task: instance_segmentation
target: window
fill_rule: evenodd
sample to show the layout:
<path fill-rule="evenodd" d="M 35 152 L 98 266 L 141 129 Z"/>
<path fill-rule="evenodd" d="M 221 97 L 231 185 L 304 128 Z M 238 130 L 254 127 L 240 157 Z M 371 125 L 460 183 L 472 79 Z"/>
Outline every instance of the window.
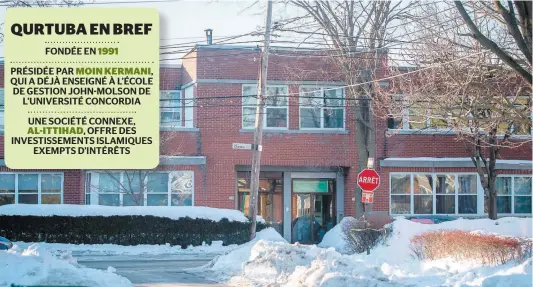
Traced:
<path fill-rule="evenodd" d="M 455 214 L 455 175 L 436 175 L 436 214 Z"/>
<path fill-rule="evenodd" d="M 0 205 L 11 204 L 62 204 L 63 182 L 63 174 L 47 173 L 0 173 Z"/>
<path fill-rule="evenodd" d="M 459 214 L 473 214 L 477 213 L 477 175 L 458 175 L 458 204 Z"/>
<path fill-rule="evenodd" d="M 513 194 L 514 198 L 513 205 L 515 214 L 521 214 L 525 213 L 530 214 L 532 213 L 532 178 L 523 176 L 515 176 L 514 179 L 514 190 Z"/>
<path fill-rule="evenodd" d="M 506 214 L 532 214 L 532 197 L 531 188 L 532 180 L 531 176 L 518 175 L 516 176 L 504 175 L 506 176 L 498 176 L 496 180 L 496 190 L 497 198 L 496 202 L 497 206 L 497 213 Z M 485 213 L 488 213 L 488 197 L 485 195 Z"/>
<path fill-rule="evenodd" d="M 264 128 L 275 128 L 288 129 L 288 90 L 287 86 L 267 86 L 267 94 L 265 98 L 264 116 Z M 255 124 L 257 101 L 257 85 L 243 85 L 242 120 L 242 128 L 254 128 Z"/>
<path fill-rule="evenodd" d="M 414 201 L 414 214 L 431 214 L 433 209 L 433 178 L 431 174 L 426 175 L 422 174 L 416 174 L 413 179 L 414 187 L 413 193 Z"/>
<path fill-rule="evenodd" d="M 94 204 L 114 206 L 193 206 L 193 171 L 149 172 L 134 172 L 89 172 L 90 183 L 86 197 L 86 204 Z"/>
<path fill-rule="evenodd" d="M 180 172 L 173 172 L 170 174 L 171 194 L 171 206 L 192 206 L 193 197 L 193 176 L 192 172 Z"/>
<path fill-rule="evenodd" d="M 181 91 L 177 90 L 172 91 L 160 91 L 160 102 L 161 100 L 160 109 L 160 121 L 162 126 L 173 127 L 182 127 L 182 106 Z"/>
<path fill-rule="evenodd" d="M 16 202 L 15 197 L 16 199 L 16 192 L 15 187 L 16 175 L 14 174 L 0 174 L 0 205 L 10 204 L 14 204 Z"/>
<path fill-rule="evenodd" d="M 391 205 L 391 214 L 407 214 L 411 213 L 411 208 L 410 210 L 411 202 L 411 196 L 410 198 L 411 190 L 411 186 L 410 175 L 406 174 L 392 174 L 390 181 Z"/>
<path fill-rule="evenodd" d="M 423 100 L 409 101 L 407 95 L 394 95 L 392 99 L 393 103 L 391 111 L 391 118 L 388 125 L 390 129 L 403 129 L 412 130 L 435 129 L 446 129 L 450 127 L 450 115 L 442 111 L 442 108 L 438 104 Z"/>
<path fill-rule="evenodd" d="M 167 173 L 152 173 L 147 175 L 147 206 L 168 206 L 168 185 L 169 177 Z"/>
<path fill-rule="evenodd" d="M 390 178 L 390 214 L 477 214 L 478 187 L 478 178 L 476 174 L 443 174 L 421 173 L 391 173 Z"/>
<path fill-rule="evenodd" d="M 62 178 L 62 176 L 58 174 L 41 174 L 41 204 L 57 204 L 61 203 Z"/>
<path fill-rule="evenodd" d="M 335 128 L 340 129 L 344 128 L 344 119 L 345 115 L 344 104 L 344 89 L 340 88 L 333 88 L 302 86 L 300 89 L 300 95 L 299 99 L 300 107 L 300 129 L 322 129 Z"/>
<path fill-rule="evenodd" d="M 120 206 L 120 185 L 121 173 L 114 172 L 109 174 L 105 173 L 99 174 L 98 190 L 99 194 L 98 199 L 98 205 L 116 206 Z"/>

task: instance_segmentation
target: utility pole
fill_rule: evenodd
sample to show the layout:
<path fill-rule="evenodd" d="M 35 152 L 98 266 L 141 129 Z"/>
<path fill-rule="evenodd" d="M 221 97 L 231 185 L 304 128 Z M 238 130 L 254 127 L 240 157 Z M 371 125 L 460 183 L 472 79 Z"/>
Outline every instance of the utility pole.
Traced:
<path fill-rule="evenodd" d="M 268 58 L 270 43 L 270 36 L 272 12 L 272 0 L 267 0 L 267 5 L 265 23 L 265 31 L 264 44 L 262 52 L 261 64 L 257 92 L 257 100 L 256 115 L 254 135 L 254 146 L 252 159 L 251 174 L 250 193 L 251 201 L 249 205 L 249 216 L 251 216 L 250 240 L 254 239 L 256 234 L 256 223 L 258 199 L 260 166 L 261 153 L 262 149 L 262 140 L 264 116 L 264 105 L 267 82 Z"/>

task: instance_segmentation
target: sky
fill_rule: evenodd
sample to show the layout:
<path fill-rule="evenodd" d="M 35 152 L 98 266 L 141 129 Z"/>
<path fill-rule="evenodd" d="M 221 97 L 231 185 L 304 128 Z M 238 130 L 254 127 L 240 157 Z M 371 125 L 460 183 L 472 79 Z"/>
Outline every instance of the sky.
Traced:
<path fill-rule="evenodd" d="M 205 34 L 204 30 L 208 28 L 213 29 L 214 44 L 217 42 L 217 38 L 243 34 L 251 32 L 261 28 L 264 24 L 264 3 L 255 4 L 252 8 L 246 9 L 255 1 L 215 0 L 197 1 L 187 0 L 164 3 L 106 4 L 110 2 L 127 1 L 125 0 L 93 0 L 94 4 L 86 5 L 93 7 L 152 7 L 157 8 L 160 14 L 161 28 L 161 46 L 175 44 L 189 43 L 198 41 L 200 45 L 205 43 Z M 286 16 L 286 10 L 282 7 L 274 7 L 273 20 Z M 232 40 L 232 42 L 255 40 L 260 40 L 263 38 L 256 36 L 254 37 L 246 37 Z M 5 17 L 6 7 L 0 7 L 0 17 L 2 24 Z M 4 44 L 0 42 L 0 57 L 4 57 Z M 179 55 L 164 55 L 160 58 L 179 58 Z M 176 63 L 179 61 L 174 60 L 170 61 L 166 60 L 165 63 Z M 128 0 L 128 2 L 133 2 L 136 0 Z M 258 43 L 253 43 L 250 45 L 255 45 Z"/>

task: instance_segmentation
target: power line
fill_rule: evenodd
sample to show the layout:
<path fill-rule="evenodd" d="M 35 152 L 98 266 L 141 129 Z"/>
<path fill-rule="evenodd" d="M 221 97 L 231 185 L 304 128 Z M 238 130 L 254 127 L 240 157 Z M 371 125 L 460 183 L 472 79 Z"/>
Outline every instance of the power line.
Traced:
<path fill-rule="evenodd" d="M 401 44 L 405 44 L 402 42 L 397 42 L 399 43 L 392 44 L 388 46 L 379 48 L 371 49 L 363 51 L 359 51 L 349 52 L 351 54 L 365 54 L 374 51 L 382 49 L 388 49 Z M 444 30 L 439 32 L 428 35 L 411 42 L 418 42 L 418 40 L 424 39 L 433 36 L 438 35 L 442 33 L 461 26 L 464 24 L 458 24 L 460 25 L 455 25 Z M 307 55 L 310 57 L 326 58 L 329 57 L 348 57 L 341 54 L 335 55 Z M 332 48 L 328 49 L 321 49 L 316 52 L 325 51 L 323 52 L 330 51 L 339 51 L 344 52 L 339 48 Z M 287 55 L 276 53 L 272 53 L 279 56 L 292 57 L 303 57 L 296 55 Z M 411 31 L 413 32 L 403 34 L 397 37 L 403 37 L 420 31 Z M 397 55 L 405 56 L 409 56 L 409 54 L 403 53 L 398 53 Z M 300 49 L 295 47 L 294 51 L 298 51 Z M 389 52 L 386 54 L 394 55 L 394 53 Z M 173 54 L 171 51 L 164 54 Z M 349 48 L 352 46 L 346 46 L 342 48 Z M 428 29 L 430 27 L 424 27 L 424 29 Z M 171 60 L 179 60 L 175 58 Z M 480 17 L 487 17 L 485 15 Z M 290 42 L 289 40 L 284 42 Z M 292 42 L 296 44 L 298 42 Z M 328 45 L 325 42 L 324 45 Z M 358 48 L 357 46 L 352 48 Z M 415 55 L 414 53 L 410 55 Z M 441 24 L 439 23 L 437 26 Z"/>

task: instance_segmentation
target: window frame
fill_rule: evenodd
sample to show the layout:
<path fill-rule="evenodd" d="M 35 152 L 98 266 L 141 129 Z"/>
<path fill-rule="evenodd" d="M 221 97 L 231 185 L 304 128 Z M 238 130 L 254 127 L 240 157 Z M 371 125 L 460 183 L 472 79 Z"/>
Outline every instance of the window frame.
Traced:
<path fill-rule="evenodd" d="M 515 192 L 515 178 L 520 177 L 527 177 L 531 178 L 532 185 L 533 183 L 533 176 L 530 174 L 500 174 L 496 176 L 499 177 L 507 177 L 511 178 L 511 194 L 499 195 L 497 193 L 497 197 L 501 196 L 504 197 L 510 197 L 511 207 L 511 213 L 498 213 L 498 215 L 518 215 L 522 216 L 527 215 L 531 216 L 533 214 L 531 213 L 516 213 L 515 210 L 515 197 L 531 197 L 533 202 L 533 186 L 532 189 L 532 194 L 528 195 L 516 195 Z M 483 214 L 487 215 L 489 214 L 484 211 L 484 205 L 483 208 Z M 484 196 L 484 201 L 485 199 L 485 194 Z M 533 213 L 533 209 L 532 207 L 532 211 Z"/>
<path fill-rule="evenodd" d="M 192 176 L 191 206 L 195 206 L 195 179 L 193 170 L 158 170 L 147 175 L 144 180 L 144 191 L 142 191 L 143 195 L 143 205 L 138 206 L 158 206 L 156 205 L 148 205 L 148 195 L 152 194 L 154 195 L 167 194 L 167 206 L 176 206 L 171 203 L 172 195 L 180 194 L 172 191 L 171 180 L 171 176 L 173 172 L 190 172 Z M 86 184 L 85 195 L 85 205 L 99 205 L 99 197 L 98 184 L 99 186 L 101 172 L 91 171 L 87 172 L 88 183 Z M 162 173 L 167 174 L 168 179 L 167 184 L 167 193 L 159 192 L 148 192 L 148 176 L 155 173 Z M 107 194 L 119 194 L 119 207 L 124 207 L 124 195 L 129 193 L 120 191 L 117 193 L 104 193 Z M 124 185 L 125 171 L 110 171 L 113 172 L 120 172 L 120 181 Z M 90 201 L 88 204 L 87 200 L 87 195 Z"/>
<path fill-rule="evenodd" d="M 389 214 L 392 216 L 399 216 L 414 215 L 418 216 L 429 215 L 442 215 L 465 216 L 473 216 L 480 215 L 480 197 L 483 198 L 483 190 L 481 187 L 481 182 L 477 173 L 473 172 L 389 172 Z M 414 213 L 415 208 L 414 203 L 414 197 L 418 195 L 414 193 L 414 179 L 415 175 L 431 175 L 433 180 L 432 193 L 432 213 L 428 214 L 422 214 Z M 437 177 L 440 175 L 453 175 L 454 177 L 455 193 L 446 195 L 441 193 L 441 196 L 454 196 L 454 213 L 437 213 L 436 206 Z M 476 193 L 476 213 L 459 213 L 459 195 L 474 195 L 473 193 L 463 194 L 459 193 L 459 175 L 473 175 L 477 178 L 476 185 L 477 190 Z M 392 194 L 391 187 L 391 180 L 393 175 L 409 175 L 410 179 L 410 194 Z M 400 213 L 393 213 L 392 206 L 392 195 L 402 195 L 406 196 L 409 195 L 410 201 L 409 213 L 402 214 Z"/>
<path fill-rule="evenodd" d="M 341 130 L 341 131 L 346 129 L 346 115 L 345 92 L 346 92 L 344 87 L 334 86 L 325 86 L 303 85 L 299 85 L 298 105 L 299 109 L 298 122 L 300 130 Z M 302 107 L 302 102 L 300 101 L 304 98 L 302 90 L 306 88 L 313 88 L 317 91 L 320 90 L 321 94 L 324 95 L 324 90 L 342 90 L 341 104 L 338 108 L 328 107 L 324 107 L 324 102 L 323 100 L 320 109 L 320 127 L 316 128 L 317 127 L 310 128 L 302 127 L 301 117 L 302 115 L 302 109 L 308 109 L 311 107 Z M 324 127 L 324 113 L 326 109 L 342 110 L 343 112 L 342 127 L 336 128 L 328 128 Z"/>
<path fill-rule="evenodd" d="M 14 204 L 19 204 L 19 195 L 23 194 L 32 195 L 37 195 L 38 198 L 37 205 L 42 205 L 42 195 L 55 195 L 60 194 L 60 203 L 56 204 L 64 204 L 64 172 L 0 172 L 0 175 L 15 175 L 15 181 L 14 185 L 15 185 L 14 193 L 0 193 L 0 195 L 14 195 L 15 199 Z M 19 175 L 37 175 L 37 193 L 24 193 L 26 192 L 20 193 L 19 190 Z M 61 175 L 60 189 L 60 193 L 54 192 L 42 192 L 42 175 Z"/>
<path fill-rule="evenodd" d="M 430 110 L 431 103 L 430 101 L 424 102 L 427 105 L 425 109 L 425 114 L 426 118 L 424 124 L 425 127 L 421 129 L 414 128 L 410 128 L 410 119 L 409 102 L 408 100 L 409 94 L 395 94 L 391 96 L 394 98 L 401 98 L 399 99 L 394 99 L 394 102 L 401 102 L 401 114 L 402 116 L 401 121 L 398 126 L 401 127 L 394 129 L 388 128 L 388 130 L 395 131 L 403 130 L 410 131 L 437 131 L 435 132 L 444 131 L 449 131 L 451 128 L 451 122 L 447 119 L 447 127 L 439 127 L 441 128 L 431 126 L 431 108 Z M 396 121 L 396 117 L 393 117 L 395 121 Z"/>
<path fill-rule="evenodd" d="M 184 92 L 180 89 L 176 89 L 172 90 L 160 90 L 159 95 L 160 102 L 161 102 L 159 111 L 159 115 L 160 127 L 167 128 L 183 128 L 187 125 L 184 124 Z M 170 105 L 170 107 L 165 107 L 164 103 L 168 101 L 162 99 L 162 93 L 176 93 L 176 91 L 179 95 L 179 100 L 178 100 L 180 107 L 178 109 Z M 163 122 L 162 115 L 165 112 L 169 112 L 174 113 L 179 112 L 179 117 L 180 117 L 179 121 L 175 123 L 173 122 Z M 170 100 L 167 102 L 173 102 L 176 100 Z M 170 111 L 163 110 L 165 109 L 170 109 Z"/>
<path fill-rule="evenodd" d="M 285 106 L 269 106 L 265 103 L 263 110 L 264 119 L 263 122 L 263 129 L 274 130 L 288 130 L 289 128 L 290 111 L 289 108 L 289 97 L 287 97 Z M 282 109 L 285 108 L 287 117 L 286 122 L 286 127 L 267 127 L 268 116 L 267 112 L 268 108 Z M 244 91 L 245 87 L 253 87 L 257 89 L 257 85 L 251 84 L 241 84 L 241 94 L 242 98 L 241 103 L 241 129 L 253 129 L 256 127 L 244 127 L 244 117 L 245 113 L 244 112 L 245 108 L 252 108 L 257 109 L 257 100 L 255 105 L 252 106 L 244 104 L 245 98 Z M 267 85 L 267 91 L 269 87 L 270 88 L 285 88 L 289 93 L 289 89 L 288 85 Z M 255 119 L 254 122 L 255 124 Z"/>

